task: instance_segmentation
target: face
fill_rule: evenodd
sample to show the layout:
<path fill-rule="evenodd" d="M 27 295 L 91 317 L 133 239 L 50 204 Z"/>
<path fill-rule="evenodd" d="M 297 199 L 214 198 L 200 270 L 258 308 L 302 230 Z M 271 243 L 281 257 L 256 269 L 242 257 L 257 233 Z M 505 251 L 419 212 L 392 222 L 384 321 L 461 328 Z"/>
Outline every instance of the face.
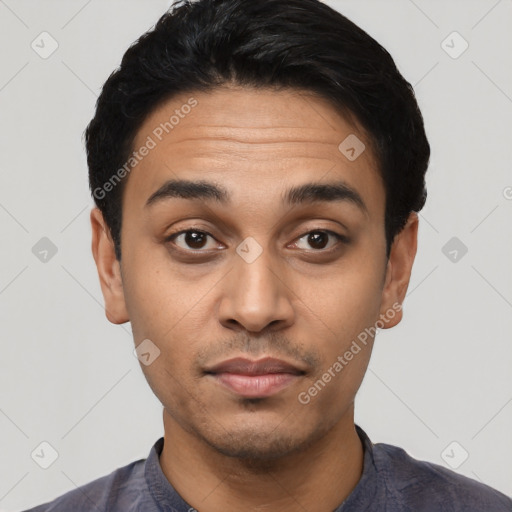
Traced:
<path fill-rule="evenodd" d="M 236 457 L 273 458 L 305 448 L 333 428 L 353 422 L 353 402 L 370 358 L 375 324 L 388 328 L 400 320 L 399 306 L 405 293 L 415 252 L 417 218 L 413 217 L 395 242 L 388 262 L 384 229 L 385 191 L 365 131 L 335 112 L 330 104 L 306 92 L 224 87 L 207 93 L 188 93 L 164 103 L 145 120 L 132 145 L 141 157 L 129 174 L 123 196 L 122 263 L 116 262 L 109 233 L 98 210 L 91 212 L 94 256 L 97 264 L 109 320 L 115 323 L 131 322 L 136 346 L 145 340 L 151 364 L 140 364 L 149 384 L 164 407 L 164 419 L 223 454 Z M 339 145 L 350 135 L 355 152 Z M 354 146 L 355 135 L 367 148 L 357 157 L 362 145 Z"/>

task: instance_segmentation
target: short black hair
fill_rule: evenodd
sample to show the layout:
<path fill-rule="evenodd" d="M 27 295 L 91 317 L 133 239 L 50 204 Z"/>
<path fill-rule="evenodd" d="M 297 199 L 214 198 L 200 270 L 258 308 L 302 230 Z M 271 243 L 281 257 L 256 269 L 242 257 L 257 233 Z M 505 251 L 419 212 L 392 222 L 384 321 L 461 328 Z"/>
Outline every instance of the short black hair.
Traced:
<path fill-rule="evenodd" d="M 367 33 L 341 14 L 318 0 L 181 0 L 169 9 L 152 28 L 131 45 L 123 56 L 120 67 L 109 76 L 97 101 L 95 114 L 85 131 L 90 188 L 97 207 L 101 210 L 113 240 L 117 259 L 121 260 L 122 194 L 126 179 L 123 172 L 117 174 L 118 185 L 105 187 L 129 159 L 133 151 L 133 141 L 145 118 L 164 102 L 181 93 L 211 90 L 228 83 L 259 88 L 290 88 L 309 91 L 329 101 L 338 112 L 354 117 L 367 133 L 378 163 L 386 194 L 385 229 L 388 258 L 394 236 L 403 229 L 410 213 L 422 209 L 426 199 L 425 175 L 430 155 L 430 147 L 425 133 L 423 120 L 412 86 L 401 75 L 389 53 Z"/>

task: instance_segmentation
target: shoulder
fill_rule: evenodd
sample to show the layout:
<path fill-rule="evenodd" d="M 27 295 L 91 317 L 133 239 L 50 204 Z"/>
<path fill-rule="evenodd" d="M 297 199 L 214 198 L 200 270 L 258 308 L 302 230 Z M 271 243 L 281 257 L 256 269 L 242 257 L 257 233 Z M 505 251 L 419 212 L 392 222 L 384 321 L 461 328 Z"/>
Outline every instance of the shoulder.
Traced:
<path fill-rule="evenodd" d="M 440 465 L 425 461 L 418 460 L 409 455 L 404 449 L 383 443 L 373 445 L 374 459 L 380 475 L 384 479 L 387 491 L 403 504 L 405 510 L 413 510 L 419 512 L 512 512 L 512 499 L 489 486 L 445 468 Z"/>
<path fill-rule="evenodd" d="M 94 510 L 98 512 L 121 510 L 128 512 L 134 509 L 141 496 L 141 487 L 145 485 L 144 472 L 145 459 L 140 459 L 113 471 L 109 474 L 94 480 L 62 495 L 54 500 L 30 509 L 24 512 L 66 512 L 70 511 L 77 512 Z"/>

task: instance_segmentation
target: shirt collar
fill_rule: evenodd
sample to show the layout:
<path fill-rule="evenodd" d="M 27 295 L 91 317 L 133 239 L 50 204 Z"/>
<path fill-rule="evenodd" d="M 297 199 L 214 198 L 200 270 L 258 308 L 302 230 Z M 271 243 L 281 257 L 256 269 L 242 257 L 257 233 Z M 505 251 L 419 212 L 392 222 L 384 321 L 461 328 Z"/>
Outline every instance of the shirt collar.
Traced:
<path fill-rule="evenodd" d="M 159 457 L 162 451 L 164 442 L 164 437 L 160 437 L 153 446 L 147 459 L 145 465 L 144 474 L 146 483 L 157 506 L 159 511 L 182 512 L 188 512 L 193 509 L 184 501 L 169 482 L 164 474 L 160 465 Z"/>
<path fill-rule="evenodd" d="M 374 455 L 374 446 L 365 431 L 357 425 L 355 425 L 356 431 L 362 443 L 364 452 L 362 474 L 360 479 L 353 490 L 345 500 L 334 512 L 343 512 L 351 510 L 356 510 L 363 512 L 370 509 L 371 506 L 381 502 L 378 494 L 383 491 L 382 487 L 379 483 L 379 474 Z"/>

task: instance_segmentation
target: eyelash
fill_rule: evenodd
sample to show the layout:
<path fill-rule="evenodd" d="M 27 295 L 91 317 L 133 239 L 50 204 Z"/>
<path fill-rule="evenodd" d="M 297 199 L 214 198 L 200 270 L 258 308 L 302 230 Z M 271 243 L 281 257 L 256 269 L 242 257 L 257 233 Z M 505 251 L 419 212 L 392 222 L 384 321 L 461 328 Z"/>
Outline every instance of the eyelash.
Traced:
<path fill-rule="evenodd" d="M 348 237 L 345 236 L 330 230 L 319 228 L 315 228 L 299 236 L 296 240 L 300 240 L 305 237 L 313 233 L 321 233 L 331 235 L 338 240 L 339 243 L 328 249 L 321 249 L 317 250 L 313 249 L 307 251 L 309 254 L 314 253 L 323 254 L 323 255 L 332 253 L 339 249 L 339 244 L 348 245 L 350 241 Z M 201 229 L 189 228 L 188 229 L 175 232 L 166 237 L 164 241 L 167 243 L 171 243 L 175 246 L 177 251 L 185 252 L 189 254 L 199 253 L 208 254 L 209 250 L 195 249 L 184 249 L 175 245 L 173 241 L 176 238 L 180 235 L 190 233 L 198 233 L 209 236 L 215 240 L 215 237 L 209 233 Z"/>

